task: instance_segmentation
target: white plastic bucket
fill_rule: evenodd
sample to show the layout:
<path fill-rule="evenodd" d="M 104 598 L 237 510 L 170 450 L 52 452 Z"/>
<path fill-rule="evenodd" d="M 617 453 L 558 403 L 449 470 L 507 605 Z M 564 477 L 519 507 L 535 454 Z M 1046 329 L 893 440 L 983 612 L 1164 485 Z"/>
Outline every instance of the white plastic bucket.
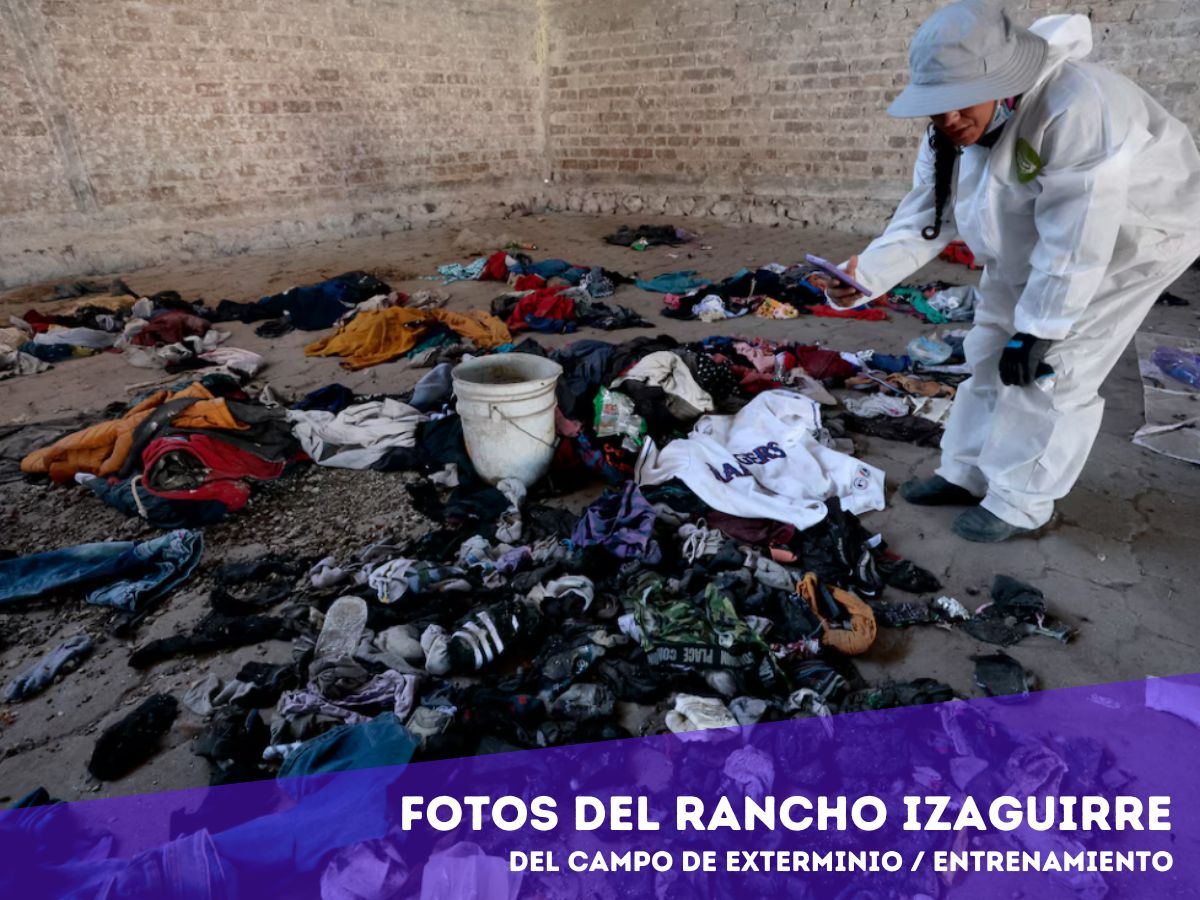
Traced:
<path fill-rule="evenodd" d="M 452 373 L 458 412 L 461 418 L 467 452 L 479 475 L 492 484 L 506 478 L 517 478 L 529 488 L 547 473 L 554 452 L 555 436 L 555 387 L 563 368 L 555 362 L 532 354 L 502 353 L 470 360 L 457 366 Z"/>

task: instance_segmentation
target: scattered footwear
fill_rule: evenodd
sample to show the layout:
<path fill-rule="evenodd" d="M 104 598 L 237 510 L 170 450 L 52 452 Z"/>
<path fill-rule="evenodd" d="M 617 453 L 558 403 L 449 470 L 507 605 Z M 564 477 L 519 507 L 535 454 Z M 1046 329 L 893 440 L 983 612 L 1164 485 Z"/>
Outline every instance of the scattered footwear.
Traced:
<path fill-rule="evenodd" d="M 112 781 L 124 776 L 157 753 L 159 738 L 168 731 L 178 714 L 178 703 L 170 694 L 157 694 L 150 697 L 125 717 L 105 730 L 97 742 L 88 765 L 89 772 L 100 781 Z"/>
<path fill-rule="evenodd" d="M 964 622 L 964 630 L 978 640 L 1003 646 L 1012 645 L 1031 635 L 1050 637 L 1065 643 L 1070 642 L 1076 630 L 1049 614 L 1043 593 L 1038 588 L 1002 574 L 995 577 L 992 589 L 992 602 L 981 608 L 975 616 Z"/>
<path fill-rule="evenodd" d="M 1001 651 L 995 654 L 974 656 L 976 684 L 990 696 L 1027 695 L 1034 686 L 1034 679 L 1016 660 Z"/>
<path fill-rule="evenodd" d="M 1015 526 L 1001 519 L 982 507 L 975 507 L 960 514 L 952 525 L 953 532 L 960 537 L 971 542 L 992 543 L 1003 541 L 1018 535 L 1031 533 L 1036 530 Z"/>
<path fill-rule="evenodd" d="M 679 530 L 679 535 L 682 541 L 682 553 L 689 562 L 694 562 L 698 559 L 713 556 L 718 552 L 724 539 L 722 534 L 718 530 L 706 528 L 703 519 L 697 524 L 683 524 Z"/>
<path fill-rule="evenodd" d="M 440 625 L 430 625 L 420 639 L 426 655 L 426 669 L 432 675 L 463 674 L 476 671 L 491 663 L 508 650 L 522 632 L 528 632 L 537 615 L 532 605 L 519 601 L 504 601 L 471 614 L 460 622 L 458 628 L 449 636 Z"/>
<path fill-rule="evenodd" d="M 973 506 L 979 503 L 981 499 L 962 487 L 952 483 L 940 476 L 935 475 L 925 479 L 912 479 L 901 485 L 899 492 L 906 501 L 915 505 L 935 506 L 940 505 L 954 505 Z"/>

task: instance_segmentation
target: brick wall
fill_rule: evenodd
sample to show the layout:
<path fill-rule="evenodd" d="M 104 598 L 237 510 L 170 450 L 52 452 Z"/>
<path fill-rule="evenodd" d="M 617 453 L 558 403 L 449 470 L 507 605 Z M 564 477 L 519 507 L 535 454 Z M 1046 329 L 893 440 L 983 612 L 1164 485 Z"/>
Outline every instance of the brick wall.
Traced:
<path fill-rule="evenodd" d="M 0 0 L 0 287 L 43 278 L 411 227 L 422 222 L 483 216 L 520 207 L 710 216 L 764 223 L 807 223 L 869 232 L 878 229 L 905 189 L 922 125 L 887 118 L 884 107 L 907 78 L 906 46 L 915 28 L 942 0 L 439 0 Z M 1099 58 L 1132 75 L 1200 134 L 1200 85 L 1194 71 L 1200 35 L 1200 0 L 1093 0 L 1090 6 L 1040 0 L 1009 0 L 1022 23 L 1048 12 L 1091 12 Z"/>
<path fill-rule="evenodd" d="M 546 0 L 549 23 L 547 152 L 564 204 L 568 209 L 707 215 L 768 223 L 791 221 L 872 232 L 881 225 L 907 187 L 922 124 L 889 119 L 885 107 L 907 80 L 907 45 L 915 29 L 944 0 L 660 0 L 654 4 L 638 0 Z M 1200 0 L 1093 0 L 1091 4 L 1010 0 L 1007 6 L 1021 25 L 1050 12 L 1090 12 L 1094 23 L 1095 59 L 1109 63 L 1138 81 L 1200 135 L 1200 86 L 1195 71 L 1200 35 Z"/>
<path fill-rule="evenodd" d="M 522 0 L 2 0 L 0 18 L 0 284 L 147 262 L 179 253 L 221 253 L 334 234 L 402 227 L 446 216 L 483 215 L 527 201 L 542 177 L 542 69 L 535 40 L 537 8 Z"/>

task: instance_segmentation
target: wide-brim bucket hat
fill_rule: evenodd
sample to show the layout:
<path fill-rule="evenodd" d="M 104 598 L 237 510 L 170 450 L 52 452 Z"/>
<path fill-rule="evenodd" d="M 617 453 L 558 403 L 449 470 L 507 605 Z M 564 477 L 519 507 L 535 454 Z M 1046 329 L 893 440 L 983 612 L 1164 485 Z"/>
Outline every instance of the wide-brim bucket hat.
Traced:
<path fill-rule="evenodd" d="M 909 50 L 910 82 L 889 107 L 888 114 L 900 118 L 932 116 L 1022 94 L 1037 82 L 1047 58 L 1048 46 L 1044 39 L 1013 23 L 999 0 L 960 0 L 937 11 L 917 30 Z"/>

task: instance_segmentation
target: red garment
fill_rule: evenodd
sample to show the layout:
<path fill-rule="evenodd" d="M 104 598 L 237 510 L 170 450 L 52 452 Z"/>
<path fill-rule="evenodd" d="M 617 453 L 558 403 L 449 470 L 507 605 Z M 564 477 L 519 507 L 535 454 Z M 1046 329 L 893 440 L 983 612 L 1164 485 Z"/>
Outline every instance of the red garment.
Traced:
<path fill-rule="evenodd" d="M 140 346 L 151 346 L 176 343 L 187 337 L 205 335 L 212 325 L 206 320 L 181 310 L 170 310 L 151 319 L 145 327 L 131 338 L 131 343 Z"/>
<path fill-rule="evenodd" d="M 555 417 L 556 431 L 559 436 L 570 438 L 577 437 L 582 430 L 582 423 L 574 419 L 567 417 L 562 411 L 560 407 L 555 406 Z"/>
<path fill-rule="evenodd" d="M 977 269 L 982 268 L 976 264 L 973 253 L 963 241 L 953 241 L 940 253 L 939 258 L 945 261 L 966 266 L 971 269 Z"/>
<path fill-rule="evenodd" d="M 278 478 L 286 468 L 287 462 L 266 460 L 216 437 L 204 434 L 179 434 L 154 439 L 143 452 L 142 459 L 146 476 L 143 484 L 150 494 L 173 500 L 219 500 L 233 513 L 245 506 L 250 496 L 250 488 L 245 479 L 264 481 Z M 154 488 L 152 468 L 164 457 L 176 453 L 193 457 L 204 467 L 203 482 L 192 489 L 163 490 Z"/>
<path fill-rule="evenodd" d="M 906 315 L 909 315 L 919 319 L 924 322 L 926 320 L 924 315 L 910 304 L 906 302 L 901 302 L 893 299 L 893 295 L 890 294 L 882 301 L 889 310 Z"/>
<path fill-rule="evenodd" d="M 760 546 L 781 547 L 788 545 L 796 534 L 796 528 L 792 525 L 767 519 L 752 519 L 739 517 L 713 510 L 704 515 L 707 525 L 720 531 L 733 540 Z"/>
<path fill-rule="evenodd" d="M 808 307 L 809 312 L 814 315 L 820 317 L 855 319 L 873 321 L 881 321 L 888 320 L 889 316 L 884 309 L 876 308 L 836 309 L 827 305 L 815 305 Z"/>
<path fill-rule="evenodd" d="M 566 439 L 557 443 L 551 463 L 550 476 L 556 490 L 569 490 L 581 488 L 592 481 L 592 471 L 586 467 L 580 457 L 574 440 Z"/>
<path fill-rule="evenodd" d="M 539 289 L 521 298 L 507 320 L 507 324 L 511 332 L 529 330 L 532 326 L 525 320 L 529 317 L 559 321 L 574 321 L 574 300 L 560 295 L 567 288 L 559 286 Z"/>
<path fill-rule="evenodd" d="M 507 258 L 507 253 L 503 251 L 498 251 L 489 257 L 485 266 L 478 279 L 482 281 L 507 281 L 508 277 Z"/>
<path fill-rule="evenodd" d="M 523 291 L 536 290 L 545 287 L 547 281 L 540 276 L 535 274 L 529 274 L 520 276 L 516 278 L 513 286 L 515 291 Z"/>
<path fill-rule="evenodd" d="M 749 367 L 734 364 L 730 367 L 734 376 L 739 379 L 739 387 L 744 393 L 755 396 L 766 391 L 778 389 L 783 386 L 774 376 Z"/>
<path fill-rule="evenodd" d="M 30 310 L 23 317 L 26 322 L 32 326 L 34 333 L 45 333 L 52 324 L 56 324 L 53 318 L 45 316 L 36 310 Z"/>
<path fill-rule="evenodd" d="M 842 381 L 858 373 L 858 368 L 841 357 L 838 352 L 812 347 L 796 347 L 796 355 L 799 366 L 815 379 L 823 381 L 830 379 Z"/>

